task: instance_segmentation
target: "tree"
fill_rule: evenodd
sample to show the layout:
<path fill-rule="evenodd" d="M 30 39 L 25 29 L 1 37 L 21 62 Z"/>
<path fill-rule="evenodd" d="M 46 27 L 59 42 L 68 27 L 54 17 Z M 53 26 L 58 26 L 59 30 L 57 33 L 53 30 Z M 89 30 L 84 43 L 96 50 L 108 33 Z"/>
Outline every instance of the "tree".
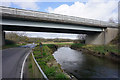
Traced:
<path fill-rule="evenodd" d="M 12 32 L 7 32 L 5 36 L 6 39 L 10 40 L 17 41 L 18 36 L 19 37 L 16 33 Z"/>
<path fill-rule="evenodd" d="M 28 42 L 29 39 L 26 35 L 26 33 L 13 32 L 7 32 L 5 36 L 6 39 L 14 41 L 18 43 L 19 42 Z"/>
<path fill-rule="evenodd" d="M 77 36 L 78 40 L 74 40 L 74 43 L 85 43 L 86 34 L 78 34 Z"/>
<path fill-rule="evenodd" d="M 78 40 L 85 40 L 86 36 L 86 34 L 78 34 L 77 36 Z"/>
<path fill-rule="evenodd" d="M 112 17 L 108 19 L 110 20 L 107 22 L 114 23 L 115 23 L 115 21 Z"/>

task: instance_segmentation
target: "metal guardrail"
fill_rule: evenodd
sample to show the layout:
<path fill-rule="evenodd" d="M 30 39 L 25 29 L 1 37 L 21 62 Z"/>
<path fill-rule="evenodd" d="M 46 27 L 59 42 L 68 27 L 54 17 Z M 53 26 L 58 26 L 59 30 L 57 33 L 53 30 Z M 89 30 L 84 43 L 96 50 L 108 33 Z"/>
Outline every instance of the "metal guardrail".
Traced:
<path fill-rule="evenodd" d="M 20 79 L 23 80 L 24 71 L 25 65 L 25 63 L 29 55 L 32 54 L 33 62 L 34 60 L 35 64 L 43 76 L 43 77 L 45 80 L 49 80 L 39 65 L 36 60 L 32 52 L 32 49 L 26 56 L 23 62 L 21 71 L 20 75 Z"/>
<path fill-rule="evenodd" d="M 44 79 L 49 80 L 39 65 L 34 56 L 32 52 L 32 57 L 39 70 L 42 74 L 44 78 Z"/>

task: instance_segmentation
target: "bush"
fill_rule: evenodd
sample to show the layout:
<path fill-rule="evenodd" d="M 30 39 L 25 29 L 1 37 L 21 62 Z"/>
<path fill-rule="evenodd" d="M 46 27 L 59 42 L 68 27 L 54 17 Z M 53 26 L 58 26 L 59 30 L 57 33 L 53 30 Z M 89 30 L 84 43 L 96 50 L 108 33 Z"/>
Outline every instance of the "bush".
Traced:
<path fill-rule="evenodd" d="M 49 77 L 54 76 L 56 72 L 55 68 L 53 67 L 51 67 L 45 66 L 45 70 L 44 70 L 46 75 Z"/>
<path fill-rule="evenodd" d="M 33 52 L 34 54 L 39 53 L 41 53 L 41 51 L 36 51 L 34 50 Z"/>
<path fill-rule="evenodd" d="M 49 47 L 52 51 L 56 51 L 57 49 L 59 47 L 53 44 L 44 44 L 44 46 L 48 46 L 48 49 Z"/>
<path fill-rule="evenodd" d="M 56 73 L 56 78 L 59 79 L 65 80 L 64 79 L 67 77 L 62 73 L 58 73 L 57 75 Z"/>
<path fill-rule="evenodd" d="M 44 51 L 42 55 L 45 56 L 46 56 L 46 53 Z"/>
<path fill-rule="evenodd" d="M 45 66 L 46 64 L 46 62 L 40 61 L 39 63 L 40 65 Z"/>

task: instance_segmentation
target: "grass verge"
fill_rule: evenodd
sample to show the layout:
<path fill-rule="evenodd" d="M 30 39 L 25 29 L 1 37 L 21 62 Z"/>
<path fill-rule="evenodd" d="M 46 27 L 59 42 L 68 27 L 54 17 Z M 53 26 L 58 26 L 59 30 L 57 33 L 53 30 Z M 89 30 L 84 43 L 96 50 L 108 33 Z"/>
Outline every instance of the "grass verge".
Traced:
<path fill-rule="evenodd" d="M 61 66 L 57 63 L 52 54 L 53 52 L 53 50 L 51 50 L 56 48 L 55 45 L 51 44 L 46 44 L 41 47 L 39 47 L 39 45 L 34 48 L 33 53 L 35 57 L 35 58 L 37 61 L 39 65 L 40 65 L 44 72 L 47 76 L 49 79 L 60 79 L 64 80 L 68 79 L 68 76 L 66 76 L 60 67 Z"/>
<path fill-rule="evenodd" d="M 111 53 L 120 54 L 120 49 L 119 51 L 118 46 L 114 45 L 86 45 L 81 48 L 86 48 L 87 49 L 95 52 L 101 54 L 105 54 L 106 56 L 107 53 Z"/>
<path fill-rule="evenodd" d="M 79 43 L 75 43 L 71 45 L 71 49 L 72 48 L 78 49 L 83 47 L 84 46 L 86 45 L 84 44 Z"/>
<path fill-rule="evenodd" d="M 104 54 L 111 53 L 120 54 L 120 50 L 119 50 L 117 45 L 88 45 L 77 43 L 79 44 L 75 44 L 71 45 L 71 48 L 76 49 L 82 48 L 87 49 L 96 53 Z"/>

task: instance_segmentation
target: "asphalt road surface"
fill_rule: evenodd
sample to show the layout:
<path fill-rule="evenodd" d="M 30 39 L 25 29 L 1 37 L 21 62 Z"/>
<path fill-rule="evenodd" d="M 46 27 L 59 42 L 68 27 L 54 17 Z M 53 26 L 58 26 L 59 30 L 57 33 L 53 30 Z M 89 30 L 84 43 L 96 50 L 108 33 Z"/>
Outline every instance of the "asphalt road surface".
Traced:
<path fill-rule="evenodd" d="M 14 48 L 6 49 L 2 51 L 2 77 L 5 78 L 20 78 L 20 76 L 22 65 L 26 55 L 31 51 L 31 48 L 25 48 L 17 47 L 19 48 Z"/>

